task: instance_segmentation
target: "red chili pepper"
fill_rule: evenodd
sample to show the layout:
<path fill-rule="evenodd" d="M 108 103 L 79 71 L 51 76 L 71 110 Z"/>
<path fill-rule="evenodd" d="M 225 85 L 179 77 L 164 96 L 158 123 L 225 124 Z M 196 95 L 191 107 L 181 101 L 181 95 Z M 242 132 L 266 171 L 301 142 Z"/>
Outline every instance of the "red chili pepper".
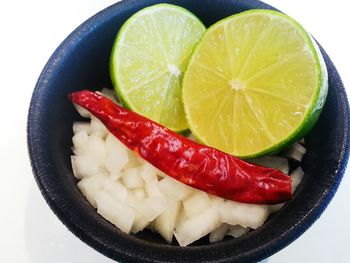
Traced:
<path fill-rule="evenodd" d="M 155 122 L 117 105 L 107 98 L 91 91 L 80 91 L 69 95 L 70 100 L 88 110 L 96 117 L 101 120 L 110 132 L 130 149 L 137 153 L 144 159 L 168 175 L 187 185 L 224 198 L 244 203 L 267 204 L 281 203 L 292 198 L 291 181 L 289 176 L 277 170 L 260 166 L 243 161 L 231 155 L 222 152 L 214 148 L 199 144 L 180 135 Z"/>

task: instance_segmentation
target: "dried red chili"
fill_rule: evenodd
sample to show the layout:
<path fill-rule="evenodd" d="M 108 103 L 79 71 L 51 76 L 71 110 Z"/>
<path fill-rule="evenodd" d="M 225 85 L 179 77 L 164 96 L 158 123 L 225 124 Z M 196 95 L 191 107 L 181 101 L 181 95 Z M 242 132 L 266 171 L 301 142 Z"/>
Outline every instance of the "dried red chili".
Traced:
<path fill-rule="evenodd" d="M 97 93 L 89 91 L 80 91 L 69 95 L 70 100 L 86 109 L 103 122 L 109 131 L 130 149 L 136 152 L 144 159 L 170 176 L 185 184 L 215 195 L 228 199 L 244 203 L 267 204 L 276 204 L 291 199 L 291 180 L 289 176 L 277 170 L 256 165 L 243 161 L 231 155 L 222 152 L 214 148 L 199 144 L 166 128 L 159 124 L 117 105 L 107 98 Z"/>

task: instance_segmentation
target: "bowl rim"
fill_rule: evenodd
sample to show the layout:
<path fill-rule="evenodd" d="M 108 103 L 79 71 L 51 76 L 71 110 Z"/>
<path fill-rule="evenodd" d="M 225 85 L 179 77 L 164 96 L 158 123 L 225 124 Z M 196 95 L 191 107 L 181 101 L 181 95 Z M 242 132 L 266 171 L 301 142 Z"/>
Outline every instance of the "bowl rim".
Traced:
<path fill-rule="evenodd" d="M 136 4 L 139 0 L 123 0 L 112 5 L 102 10 L 88 19 L 75 29 L 57 48 L 51 56 L 42 71 L 38 79 L 31 99 L 27 121 L 27 143 L 33 174 L 40 190 L 47 203 L 51 209 L 65 226 L 81 240 L 99 252 L 114 260 L 118 259 L 127 262 L 134 262 L 141 259 L 134 255 L 130 255 L 123 251 L 116 251 L 101 240 L 86 232 L 75 222 L 65 214 L 63 209 L 56 203 L 57 197 L 43 179 L 42 175 L 47 173 L 47 167 L 41 163 L 39 156 L 43 153 L 34 145 L 44 139 L 40 134 L 40 114 L 36 107 L 38 101 L 42 100 L 41 96 L 47 88 L 46 84 L 50 78 L 50 74 L 55 68 L 57 60 L 64 55 L 64 51 L 74 46 L 77 40 L 93 31 L 96 25 L 102 24 L 112 16 L 114 10 Z M 243 253 L 238 256 L 233 255 L 229 258 L 225 258 L 223 262 L 231 262 L 234 260 L 240 260 L 240 262 L 249 262 L 263 259 L 275 253 L 288 245 L 304 233 L 319 217 L 328 205 L 335 194 L 343 177 L 346 168 L 349 155 L 350 136 L 349 125 L 349 106 L 344 86 L 338 73 L 334 65 L 322 47 L 320 46 L 323 55 L 328 62 L 327 65 L 334 75 L 338 82 L 337 92 L 340 94 L 341 103 L 339 106 L 344 113 L 344 123 L 343 127 L 344 137 L 341 142 L 342 148 L 336 172 L 332 177 L 332 182 L 325 188 L 317 202 L 313 204 L 312 208 L 307 214 L 303 215 L 297 223 L 276 239 L 268 242 L 261 246 Z M 209 249 L 216 248 L 213 245 L 181 247 L 164 244 L 156 244 L 149 241 L 141 240 L 134 238 L 137 243 L 151 247 L 171 248 L 175 250 L 174 253 L 186 250 L 197 251 L 204 248 Z M 267 9 L 276 9 L 269 5 L 257 0 L 234 0 L 237 2 L 245 2 L 246 5 L 260 5 Z M 167 1 L 149 0 L 150 3 L 169 2 Z"/>

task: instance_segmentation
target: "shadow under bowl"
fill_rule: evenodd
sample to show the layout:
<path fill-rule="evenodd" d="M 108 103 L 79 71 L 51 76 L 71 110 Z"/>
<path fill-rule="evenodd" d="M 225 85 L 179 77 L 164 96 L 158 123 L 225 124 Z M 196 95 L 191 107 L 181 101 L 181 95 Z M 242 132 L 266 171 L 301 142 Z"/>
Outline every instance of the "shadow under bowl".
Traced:
<path fill-rule="evenodd" d="M 301 235 L 319 217 L 330 201 L 337 189 L 345 170 L 349 152 L 349 110 L 345 90 L 335 67 L 325 52 L 321 49 L 326 62 L 329 75 L 329 93 L 324 110 L 317 124 L 306 138 L 307 152 L 302 164 L 305 173 L 305 177 L 291 201 L 259 228 L 237 239 L 226 239 L 221 242 L 210 244 L 207 238 L 203 238 L 189 247 L 182 248 L 174 244 L 167 244 L 159 236 L 148 231 L 135 235 L 128 235 L 120 231 L 96 213 L 77 188 L 70 164 L 72 129 L 72 122 L 80 118 L 67 98 L 68 93 L 84 89 L 96 90 L 105 87 L 112 87 L 109 76 L 109 57 L 115 36 L 123 23 L 133 14 L 144 7 L 163 2 L 171 3 L 185 7 L 196 15 L 208 26 L 229 15 L 251 9 L 275 9 L 265 3 L 254 0 L 201 0 L 177 0 L 169 1 L 147 0 L 128 0 L 113 5 L 95 15 L 80 26 L 64 40 L 47 63 L 39 78 L 33 94 L 28 117 L 28 144 L 30 157 L 35 177 L 41 191 L 48 204 L 61 221 L 78 237 L 89 245 L 110 258 L 123 262 L 249 262 L 260 260 L 269 256 L 286 246 Z"/>

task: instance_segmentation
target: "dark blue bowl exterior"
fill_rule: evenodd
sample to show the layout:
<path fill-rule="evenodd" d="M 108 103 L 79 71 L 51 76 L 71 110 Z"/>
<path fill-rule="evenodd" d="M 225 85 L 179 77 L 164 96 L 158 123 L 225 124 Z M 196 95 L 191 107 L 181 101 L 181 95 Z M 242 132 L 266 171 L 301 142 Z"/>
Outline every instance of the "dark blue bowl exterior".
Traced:
<path fill-rule="evenodd" d="M 279 212 L 273 216 L 261 227 L 238 239 L 228 239 L 211 245 L 205 237 L 191 246 L 184 248 L 167 244 L 158 236 L 146 231 L 136 235 L 126 235 L 99 216 L 77 189 L 70 165 L 72 126 L 72 122 L 79 117 L 66 97 L 68 93 L 83 89 L 99 89 L 104 86 L 112 87 L 109 77 L 109 56 L 115 36 L 123 22 L 134 13 L 144 7 L 163 2 L 180 5 L 190 10 L 208 26 L 221 19 L 235 13 L 255 8 L 275 9 L 262 2 L 253 0 L 187 0 L 166 1 L 148 0 L 131 0 L 118 3 L 100 12 L 77 28 L 56 50 L 43 70 L 35 88 L 30 106 L 28 120 L 28 147 L 35 178 L 44 197 L 51 208 L 64 224 L 79 238 L 100 252 L 113 259 L 124 262 L 251 262 L 258 261 L 271 255 L 286 246 L 301 235 L 319 217 L 334 195 L 343 176 L 349 153 L 349 109 L 345 91 L 341 80 L 333 64 L 326 53 L 322 50 L 329 73 L 329 94 L 325 108 L 318 123 L 306 139 L 308 152 L 303 162 L 303 167 L 306 172 L 305 178 L 295 194 L 294 199 Z"/>

